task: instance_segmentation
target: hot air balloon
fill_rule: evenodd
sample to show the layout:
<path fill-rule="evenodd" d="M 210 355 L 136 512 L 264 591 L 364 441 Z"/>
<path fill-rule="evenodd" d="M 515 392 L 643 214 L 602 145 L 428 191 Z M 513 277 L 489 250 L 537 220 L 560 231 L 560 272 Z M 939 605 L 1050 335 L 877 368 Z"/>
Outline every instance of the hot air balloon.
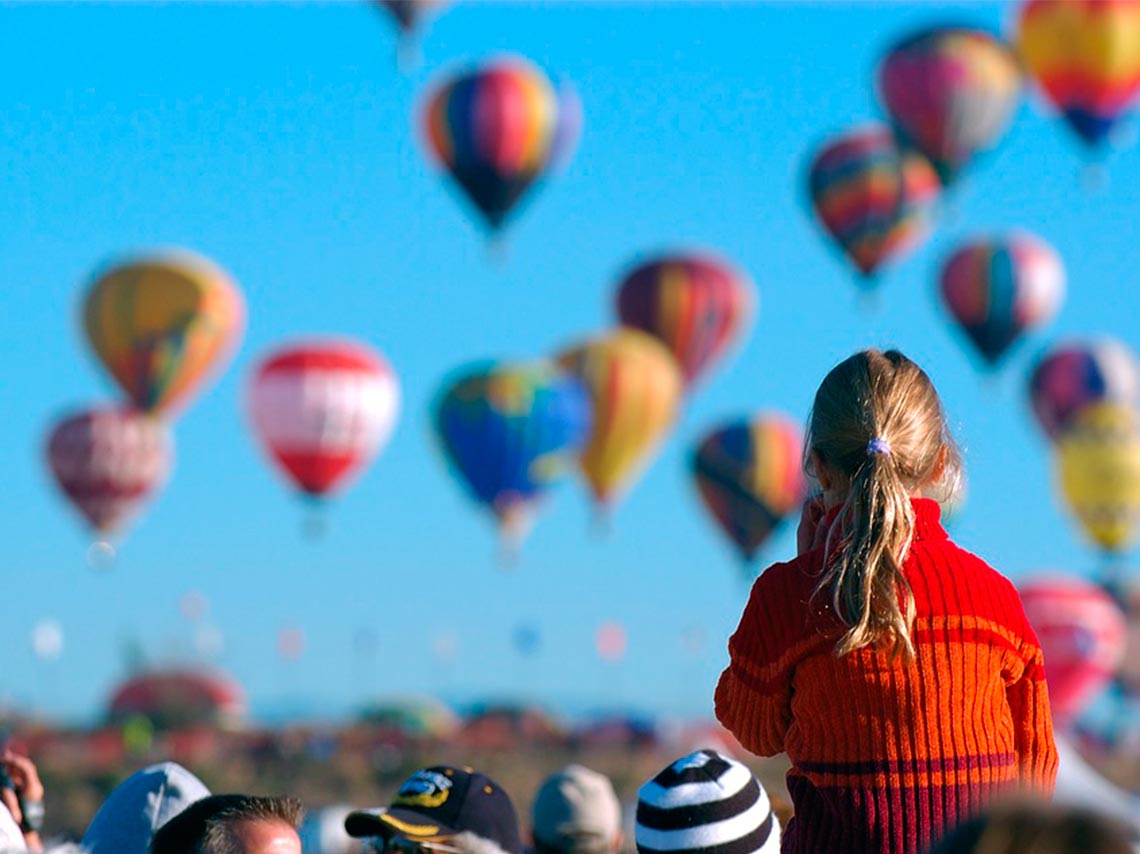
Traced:
<path fill-rule="evenodd" d="M 1123 343 L 1113 338 L 1102 337 L 1087 341 L 1072 341 L 1052 349 L 1037 362 L 1030 377 L 1029 390 L 1032 407 L 1041 428 L 1052 439 L 1056 440 L 1070 425 L 1077 414 L 1085 407 L 1095 403 L 1106 402 L 1135 407 L 1140 403 L 1140 364 L 1131 350 Z"/>
<path fill-rule="evenodd" d="M 692 469 L 696 487 L 706 507 L 717 524 L 733 543 L 744 561 L 751 561 L 758 550 L 785 518 L 800 508 L 805 496 L 803 465 L 802 429 L 784 415 L 771 414 L 752 419 L 732 421 L 708 433 L 700 442 L 693 456 Z"/>
<path fill-rule="evenodd" d="M 624 626 L 620 623 L 611 621 L 602 624 L 597 630 L 595 637 L 595 647 L 599 658 L 606 662 L 613 663 L 621 661 L 626 654 L 628 642 Z"/>
<path fill-rule="evenodd" d="M 808 174 L 808 190 L 811 203 L 823 227 L 848 259 L 867 280 L 885 263 L 900 258 L 918 245 L 927 235 L 940 188 L 938 176 L 923 156 L 900 148 L 890 129 L 881 125 L 868 125 L 829 141 L 814 155 Z"/>
<path fill-rule="evenodd" d="M 404 35 L 414 31 L 425 17 L 447 4 L 447 0 L 376 0 L 376 5 L 388 13 Z"/>
<path fill-rule="evenodd" d="M 559 100 L 548 76 L 524 59 L 507 57 L 452 76 L 436 86 L 429 95 L 424 112 L 425 139 L 430 152 L 451 175 L 484 218 L 492 233 L 502 227 L 513 208 L 547 169 L 559 124 Z"/>
<path fill-rule="evenodd" d="M 141 508 L 165 480 L 171 464 L 171 442 L 169 434 L 159 423 L 136 412 L 109 408 L 95 408 L 71 415 L 58 422 L 51 431 L 47 446 L 48 463 L 60 489 L 100 535 L 108 536 L 120 530 L 129 518 Z"/>
<path fill-rule="evenodd" d="M 621 324 L 653 334 L 667 346 L 682 369 L 686 383 L 691 383 L 712 366 L 740 334 L 750 318 L 754 305 L 754 289 L 747 279 L 724 262 L 710 255 L 698 254 L 680 254 L 656 257 L 638 265 L 623 278 L 617 293 L 617 310 Z"/>
<path fill-rule="evenodd" d="M 995 366 L 1014 342 L 1028 330 L 1046 323 L 1056 314 L 1064 295 L 1064 269 L 1055 251 L 1042 241 L 1026 233 L 1016 233 L 1006 237 L 972 240 L 957 248 L 944 264 L 940 275 L 940 292 L 944 305 L 989 366 Z"/>
<path fill-rule="evenodd" d="M 88 292 L 84 307 L 84 324 L 90 346 L 136 408 L 146 413 L 169 415 L 199 388 L 210 371 L 219 369 L 235 350 L 244 322 L 244 306 L 240 293 L 222 270 L 203 257 L 180 251 L 147 256 L 111 267 L 98 274 Z"/>
<path fill-rule="evenodd" d="M 548 172 L 563 171 L 572 159 L 580 139 L 584 122 L 584 112 L 581 100 L 576 89 L 570 81 L 563 79 L 558 82 L 556 87 L 557 115 L 554 135 L 549 159 Z"/>
<path fill-rule="evenodd" d="M 1022 6 L 1019 21 L 1018 42 L 1024 65 L 1051 103 L 1060 110 L 1065 121 L 1086 145 L 1093 148 L 1101 146 L 1131 110 L 1140 94 L 1140 3 L 1135 0 L 1031 0 Z"/>
<path fill-rule="evenodd" d="M 255 435 L 280 469 L 305 495 L 318 497 L 340 489 L 365 468 L 389 439 L 400 407 L 398 380 L 384 359 L 364 344 L 344 339 L 289 344 L 273 351 L 257 367 L 248 390 L 248 408 Z"/>
<path fill-rule="evenodd" d="M 1125 651 L 1125 617 L 1110 595 L 1093 583 L 1074 577 L 1044 577 L 1021 586 L 1020 593 L 1026 614 L 1039 639 L 1044 653 L 1046 677 L 1053 717 L 1060 722 L 1070 722 L 1113 678 Z"/>
<path fill-rule="evenodd" d="M 523 364 L 501 364 L 485 363 L 467 367 L 447 383 L 434 408 L 435 429 L 448 461 L 473 498 L 493 512 L 504 535 L 516 541 L 524 534 L 539 500 L 569 471 L 590 430 L 591 408 L 588 394 L 579 381 L 546 362 Z"/>
<path fill-rule="evenodd" d="M 1132 408 L 1110 403 L 1098 403 L 1084 408 L 1057 444 L 1059 482 L 1063 498 L 1089 538 L 1107 553 L 1119 553 L 1131 547 L 1140 531 L 1140 419 Z"/>
<path fill-rule="evenodd" d="M 879 68 L 879 91 L 883 103 L 901 140 L 923 154 L 933 164 L 945 186 L 949 186 L 974 155 L 994 147 L 1005 133 L 1021 95 L 1021 72 L 1016 58 L 1007 45 L 987 33 L 969 28 L 947 27 L 925 30 L 911 35 L 890 50 Z"/>
<path fill-rule="evenodd" d="M 586 342 L 563 352 L 558 361 L 583 382 L 593 402 L 594 421 L 589 440 L 581 455 L 580 466 L 597 502 L 604 508 L 610 508 L 650 459 L 674 422 L 683 387 L 682 375 L 676 360 L 656 338 L 640 331 L 626 328 Z"/>

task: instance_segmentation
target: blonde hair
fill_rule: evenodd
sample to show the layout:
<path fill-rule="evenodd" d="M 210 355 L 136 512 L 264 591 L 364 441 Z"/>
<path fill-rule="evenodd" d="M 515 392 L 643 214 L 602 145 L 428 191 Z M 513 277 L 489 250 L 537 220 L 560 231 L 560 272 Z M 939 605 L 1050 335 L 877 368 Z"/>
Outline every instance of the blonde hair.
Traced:
<path fill-rule="evenodd" d="M 849 628 L 836 645 L 837 656 L 871 645 L 911 662 L 915 655 L 911 634 L 915 613 L 914 597 L 901 569 L 914 533 L 914 511 L 909 497 L 918 490 L 931 486 L 940 465 L 945 465 L 939 483 L 945 501 L 957 488 L 961 463 L 934 386 L 923 370 L 898 351 L 864 350 L 833 367 L 817 391 L 809 418 L 804 465 L 810 475 L 812 451 L 837 475 L 848 479 L 848 495 L 827 535 L 828 562 L 816 588 L 816 594 L 830 593 L 835 611 Z"/>

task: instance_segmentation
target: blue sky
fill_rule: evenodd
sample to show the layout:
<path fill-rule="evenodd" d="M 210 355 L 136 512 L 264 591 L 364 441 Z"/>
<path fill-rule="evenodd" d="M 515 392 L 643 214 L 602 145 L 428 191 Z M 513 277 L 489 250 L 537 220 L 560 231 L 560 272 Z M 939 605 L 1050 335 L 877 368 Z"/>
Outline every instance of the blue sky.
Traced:
<path fill-rule="evenodd" d="M 968 175 L 933 240 L 886 276 L 874 307 L 859 302 L 849 271 L 823 242 L 799 194 L 806 156 L 824 136 L 879 115 L 871 83 L 877 56 L 910 27 L 951 19 L 1000 29 L 1011 11 L 1005 4 L 691 4 L 457 3 L 424 33 L 420 66 L 398 74 L 392 27 L 369 4 L 15 4 L 0 9 L 0 255 L 4 260 L 0 457 L 7 482 L 0 515 L 5 613 L 0 625 L 0 698 L 77 719 L 97 717 L 133 642 L 155 662 L 194 658 L 193 629 L 177 608 L 186 591 L 201 591 L 226 647 L 216 662 L 244 683 L 256 710 L 303 705 L 330 712 L 382 694 L 437 693 L 460 699 L 525 694 L 565 708 L 632 706 L 662 714 L 710 714 L 712 690 L 747 592 L 732 554 L 705 517 L 687 478 L 686 455 L 704 428 L 726 417 L 777 408 L 802 420 L 818 382 L 835 362 L 864 345 L 900 346 L 933 374 L 966 452 L 970 496 L 953 534 L 1015 579 L 1045 568 L 1091 573 L 1099 563 L 1055 501 L 1049 449 L 1030 419 L 1023 387 L 1032 356 L 1060 337 L 1108 332 L 1137 347 L 1140 177 L 1135 149 L 1114 156 L 1109 185 L 1094 195 L 1081 190 L 1082 159 L 1070 135 L 1029 97 L 1002 146 Z M 715 248 L 750 274 L 759 288 L 759 314 L 747 340 L 692 398 L 661 456 L 620 508 L 610 535 L 598 536 L 578 485 L 561 488 L 510 571 L 500 568 L 492 527 L 450 478 L 430 438 L 427 406 L 445 375 L 465 360 L 540 356 L 609 324 L 616 274 L 638 255 L 675 245 Z M 249 302 L 249 330 L 231 367 L 176 424 L 177 466 L 172 481 L 127 536 L 113 570 L 95 573 L 84 561 L 89 537 L 47 479 L 41 446 L 50 421 L 66 409 L 110 398 L 114 392 L 81 341 L 77 308 L 89 273 L 111 255 L 168 244 L 197 249 L 231 271 Z M 467 209 L 425 159 L 412 120 L 427 83 L 454 61 L 514 51 L 575 82 L 585 106 L 585 135 L 568 171 L 541 189 L 510 231 L 506 262 L 492 264 Z M 253 361 L 277 341 L 311 332 L 356 335 L 382 350 L 400 376 L 405 406 L 392 443 L 366 476 L 334 504 L 322 540 L 302 536 L 303 508 L 251 444 L 240 400 Z M 1055 245 L 1069 269 L 1069 292 L 1059 318 L 1016 350 L 995 380 L 984 381 L 933 296 L 936 265 L 959 238 L 1009 226 L 1027 228 Z M 29 644 L 34 624 L 49 617 L 63 625 L 66 647 L 58 662 L 37 662 Z M 593 651 L 594 632 L 608 620 L 625 624 L 630 646 L 622 663 L 602 663 Z M 279 660 L 274 641 L 286 625 L 304 630 L 307 650 L 296 663 Z M 524 660 L 511 649 L 517 625 L 538 626 L 540 649 Z M 790 557 L 793 526 L 769 545 L 761 560 Z M 441 635 L 457 642 L 450 665 L 432 652 Z M 365 631 L 377 641 L 373 653 L 352 642 Z"/>

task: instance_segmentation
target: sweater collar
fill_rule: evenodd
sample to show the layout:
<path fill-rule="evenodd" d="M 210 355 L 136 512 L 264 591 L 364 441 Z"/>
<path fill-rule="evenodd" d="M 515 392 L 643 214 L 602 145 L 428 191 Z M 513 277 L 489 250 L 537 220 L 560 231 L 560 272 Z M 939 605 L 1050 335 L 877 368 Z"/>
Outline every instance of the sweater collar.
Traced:
<path fill-rule="evenodd" d="M 949 538 L 940 521 L 941 513 L 940 505 L 932 499 L 923 497 L 913 497 L 911 501 L 915 517 L 913 541 L 928 540 L 944 540 Z M 841 507 L 835 507 L 830 510 L 824 518 L 823 524 L 827 529 L 833 524 L 840 511 Z"/>

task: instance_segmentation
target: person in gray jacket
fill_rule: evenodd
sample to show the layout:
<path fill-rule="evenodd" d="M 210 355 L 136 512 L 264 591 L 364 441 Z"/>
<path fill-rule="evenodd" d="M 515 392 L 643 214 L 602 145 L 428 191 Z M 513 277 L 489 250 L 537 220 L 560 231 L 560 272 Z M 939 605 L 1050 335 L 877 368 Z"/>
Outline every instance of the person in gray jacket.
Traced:
<path fill-rule="evenodd" d="M 164 762 L 140 770 L 127 779 L 114 790 L 96 814 L 83 837 L 82 844 L 87 854 L 147 854 L 155 831 L 191 804 L 209 795 L 208 789 L 197 777 L 177 763 Z"/>

